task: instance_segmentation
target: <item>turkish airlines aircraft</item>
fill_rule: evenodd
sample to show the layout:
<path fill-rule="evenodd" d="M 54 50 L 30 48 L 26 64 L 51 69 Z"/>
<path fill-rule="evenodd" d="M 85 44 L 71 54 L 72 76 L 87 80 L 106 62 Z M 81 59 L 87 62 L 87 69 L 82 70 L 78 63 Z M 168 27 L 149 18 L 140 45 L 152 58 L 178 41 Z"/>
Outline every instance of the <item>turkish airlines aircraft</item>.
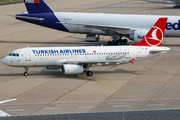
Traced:
<path fill-rule="evenodd" d="M 144 1 L 156 3 L 163 3 L 174 4 L 177 5 L 172 7 L 174 8 L 180 8 L 180 1 L 178 0 L 144 0 Z"/>
<path fill-rule="evenodd" d="M 99 40 L 94 36 L 99 35 L 103 35 L 112 36 L 114 42 L 108 41 L 107 44 L 110 45 L 114 44 L 113 45 L 117 44 L 118 45 L 123 43 L 127 43 L 127 39 L 122 40 L 123 35 L 124 36 L 130 39 L 136 41 L 134 42 L 139 43 L 151 28 L 156 21 L 161 17 L 167 17 L 168 21 L 166 26 L 165 37 L 180 37 L 180 17 L 178 16 L 170 16 L 152 15 L 148 15 L 114 14 L 92 13 L 81 13 L 59 12 L 55 12 L 42 0 L 24 0 L 24 2 L 26 6 L 28 12 L 24 12 L 21 14 L 17 14 L 15 15 L 16 19 L 27 22 L 54 29 L 67 32 L 74 33 L 83 34 L 87 34 L 86 40 L 89 41 L 94 41 Z"/>
<path fill-rule="evenodd" d="M 0 111 L 0 117 L 11 116 L 11 115 L 1 110 Z M 0 101 L 0 104 L 2 104 L 13 101 L 18 100 L 16 99 L 9 99 L 11 100 Z"/>
<path fill-rule="evenodd" d="M 10 66 L 17 67 L 24 67 L 25 69 L 24 76 L 27 76 L 28 67 L 45 67 L 48 69 L 62 69 L 62 73 L 65 74 L 78 74 L 86 72 L 87 76 L 92 76 L 93 72 L 88 69 L 93 66 L 108 65 L 118 65 L 126 63 L 133 63 L 134 61 L 149 57 L 154 56 L 158 54 L 166 52 L 170 50 L 170 48 L 166 47 L 160 47 L 162 43 L 164 33 L 167 20 L 167 18 L 160 18 L 140 43 L 134 46 L 105 46 L 83 47 L 38 47 L 26 48 L 18 49 L 10 53 L 9 55 L 2 59 L 3 64 Z"/>

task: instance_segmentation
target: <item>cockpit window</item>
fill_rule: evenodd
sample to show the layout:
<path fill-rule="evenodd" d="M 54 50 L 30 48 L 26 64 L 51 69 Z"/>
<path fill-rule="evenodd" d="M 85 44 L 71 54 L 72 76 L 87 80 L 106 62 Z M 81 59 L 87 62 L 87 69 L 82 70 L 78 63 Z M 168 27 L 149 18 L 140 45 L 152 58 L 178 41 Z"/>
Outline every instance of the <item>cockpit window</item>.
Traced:
<path fill-rule="evenodd" d="M 9 56 L 13 56 L 13 53 L 10 53 Z"/>
<path fill-rule="evenodd" d="M 19 54 L 17 53 L 10 53 L 9 56 L 19 57 Z"/>

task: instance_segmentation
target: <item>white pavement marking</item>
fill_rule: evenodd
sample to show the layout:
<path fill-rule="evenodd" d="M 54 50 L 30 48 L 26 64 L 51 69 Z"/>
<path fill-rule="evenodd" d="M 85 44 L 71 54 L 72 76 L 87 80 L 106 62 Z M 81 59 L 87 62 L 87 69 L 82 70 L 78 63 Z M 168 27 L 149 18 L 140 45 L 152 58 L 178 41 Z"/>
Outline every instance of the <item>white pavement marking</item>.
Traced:
<path fill-rule="evenodd" d="M 115 107 L 130 107 L 130 105 L 118 105 L 116 106 L 112 106 Z"/>
<path fill-rule="evenodd" d="M 20 108 L 22 106 L 8 106 L 6 107 L 1 107 L 4 108 Z"/>
<path fill-rule="evenodd" d="M 47 110 L 54 109 L 62 109 L 60 108 L 43 108 L 43 110 Z"/>
<path fill-rule="evenodd" d="M 95 108 L 97 106 L 88 106 L 86 107 L 78 107 L 81 108 Z"/>
<path fill-rule="evenodd" d="M 122 102 L 120 103 L 106 103 L 109 104 L 124 104 L 126 102 Z"/>
<path fill-rule="evenodd" d="M 74 105 L 78 105 L 76 104 L 59 104 L 55 106 L 63 106 Z M 55 102 L 54 104 L 56 104 Z"/>
<path fill-rule="evenodd" d="M 24 109 L 15 109 L 13 110 L 5 110 L 8 111 L 24 111 Z"/>
<path fill-rule="evenodd" d="M 164 106 L 164 104 L 147 104 L 147 106 Z"/>

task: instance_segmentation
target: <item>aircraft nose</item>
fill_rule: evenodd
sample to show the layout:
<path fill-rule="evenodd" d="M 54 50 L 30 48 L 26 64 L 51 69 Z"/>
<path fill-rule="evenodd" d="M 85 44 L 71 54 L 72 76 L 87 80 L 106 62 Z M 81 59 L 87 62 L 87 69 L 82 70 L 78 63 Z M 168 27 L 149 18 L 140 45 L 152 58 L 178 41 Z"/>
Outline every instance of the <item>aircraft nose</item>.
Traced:
<path fill-rule="evenodd" d="M 6 57 L 2 59 L 2 63 L 6 65 L 7 65 L 8 61 L 7 57 Z"/>

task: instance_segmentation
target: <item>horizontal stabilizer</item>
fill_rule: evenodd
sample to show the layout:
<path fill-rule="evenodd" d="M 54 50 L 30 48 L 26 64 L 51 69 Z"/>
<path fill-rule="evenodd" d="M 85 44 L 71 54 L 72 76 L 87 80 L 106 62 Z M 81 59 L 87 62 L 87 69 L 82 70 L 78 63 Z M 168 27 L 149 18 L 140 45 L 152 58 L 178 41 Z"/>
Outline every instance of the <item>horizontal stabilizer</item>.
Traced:
<path fill-rule="evenodd" d="M 13 17 L 26 19 L 38 21 L 42 21 L 46 19 L 43 18 L 39 18 L 33 17 L 22 16 L 10 15 L 6 15 L 8 16 L 12 16 Z"/>
<path fill-rule="evenodd" d="M 167 47 L 163 48 L 165 47 L 159 47 L 159 49 L 153 49 L 149 52 L 152 54 L 163 53 L 167 53 L 165 52 L 170 51 L 170 48 L 165 48 Z"/>

